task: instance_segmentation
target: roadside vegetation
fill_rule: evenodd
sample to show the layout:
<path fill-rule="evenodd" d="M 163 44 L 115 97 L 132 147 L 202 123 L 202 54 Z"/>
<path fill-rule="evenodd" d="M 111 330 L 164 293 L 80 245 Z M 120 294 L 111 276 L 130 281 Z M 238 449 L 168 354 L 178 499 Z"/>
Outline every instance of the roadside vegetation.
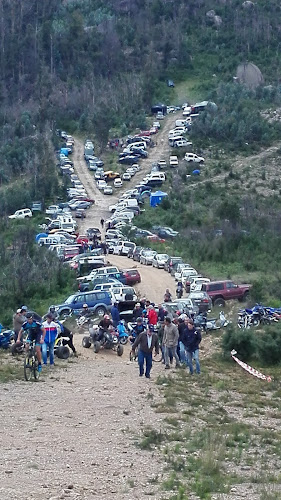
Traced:
<path fill-rule="evenodd" d="M 230 359 L 230 350 L 227 357 L 222 357 L 219 353 L 220 338 L 212 335 L 203 339 L 201 352 L 203 372 L 200 376 L 189 376 L 187 370 L 181 370 L 172 375 L 158 377 L 157 383 L 162 396 L 161 402 L 150 393 L 149 402 L 163 418 L 161 428 L 145 426 L 137 444 L 140 448 L 152 451 L 159 449 L 166 464 L 165 472 L 166 480 L 159 477 L 152 478 L 158 489 L 163 489 L 163 498 L 170 500 L 187 500 L 193 495 L 201 499 L 220 498 L 212 496 L 222 493 L 240 496 L 255 497 L 273 500 L 279 498 L 281 489 L 280 466 L 280 430 L 278 424 L 278 417 L 280 410 L 280 369 L 266 364 L 261 369 L 264 373 L 272 375 L 274 380 L 269 383 L 255 378 L 244 371 Z M 255 367 L 259 366 L 256 360 Z"/>

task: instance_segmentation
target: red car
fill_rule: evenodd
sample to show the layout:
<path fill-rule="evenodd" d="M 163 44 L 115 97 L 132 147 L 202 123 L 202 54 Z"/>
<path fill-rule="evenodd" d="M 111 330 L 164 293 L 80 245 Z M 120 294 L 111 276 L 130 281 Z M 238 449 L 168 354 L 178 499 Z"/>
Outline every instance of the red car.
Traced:
<path fill-rule="evenodd" d="M 140 283 L 141 281 L 141 277 L 139 271 L 136 269 L 128 269 L 122 271 L 124 275 L 125 279 L 125 284 L 128 285 L 132 285 L 136 283 Z"/>
<path fill-rule="evenodd" d="M 141 131 L 141 133 L 136 135 L 136 137 L 140 137 L 144 136 L 145 137 L 149 137 L 151 135 L 151 131 L 149 130 L 144 130 L 146 131 Z"/>
<path fill-rule="evenodd" d="M 78 235 L 76 239 L 76 242 L 79 244 L 87 243 L 88 244 L 89 242 L 89 238 L 88 240 L 87 236 L 83 235 Z"/>
<path fill-rule="evenodd" d="M 152 236 L 147 236 L 147 238 L 146 239 L 150 241 L 153 241 L 161 243 L 165 243 L 165 239 L 161 238 L 157 235 L 150 235 Z"/>

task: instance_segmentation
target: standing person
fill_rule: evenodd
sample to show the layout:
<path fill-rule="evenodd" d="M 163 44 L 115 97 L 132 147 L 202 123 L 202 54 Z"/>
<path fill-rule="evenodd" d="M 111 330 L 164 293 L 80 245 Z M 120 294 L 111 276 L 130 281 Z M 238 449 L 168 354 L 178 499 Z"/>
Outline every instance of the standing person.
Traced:
<path fill-rule="evenodd" d="M 185 346 L 183 342 L 184 335 L 184 331 L 187 325 L 185 323 L 185 319 L 188 320 L 186 315 L 181 315 L 179 318 L 179 322 L 178 326 L 179 334 L 178 347 L 177 352 L 181 362 L 182 363 L 186 364 L 187 361 L 186 356 Z M 185 316 L 185 318 L 184 318 L 183 316 Z"/>
<path fill-rule="evenodd" d="M 176 361 L 176 367 L 180 367 L 179 358 L 177 354 L 177 349 L 179 334 L 178 327 L 172 323 L 170 318 L 166 316 L 165 321 L 163 340 L 163 342 L 165 361 L 165 369 L 170 369 L 170 362 L 174 357 Z"/>
<path fill-rule="evenodd" d="M 15 333 L 15 341 L 17 340 L 19 331 L 20 331 L 23 324 L 26 320 L 26 318 L 24 314 L 23 313 L 22 309 L 17 309 L 16 313 L 13 316 L 13 329 Z M 22 340 L 21 338 L 20 340 Z"/>
<path fill-rule="evenodd" d="M 23 324 L 18 334 L 17 342 L 19 342 L 24 332 L 28 333 L 25 347 L 25 351 L 28 352 L 29 348 L 29 343 L 35 341 L 35 350 L 37 355 L 38 363 L 38 372 L 42 372 L 42 365 L 41 346 L 44 342 L 45 334 L 46 333 L 44 327 L 38 322 L 34 320 L 32 313 L 26 313 L 26 320 Z"/>
<path fill-rule="evenodd" d="M 162 305 L 163 304 L 159 304 L 158 307 L 158 318 L 159 322 L 163 323 L 165 319 L 166 314 L 167 314 Z"/>
<path fill-rule="evenodd" d="M 191 374 L 193 374 L 193 365 L 192 360 L 194 356 L 196 364 L 196 373 L 200 374 L 199 351 L 199 345 L 201 341 L 201 333 L 195 329 L 193 320 L 189 318 L 186 321 L 186 326 L 183 337 L 183 342 L 185 346 L 187 359 L 187 365 L 189 368 Z"/>
<path fill-rule="evenodd" d="M 115 326 L 116 328 L 119 323 L 120 319 L 120 315 L 118 307 L 118 304 L 115 302 L 113 306 L 111 308 L 111 314 L 114 328 Z"/>
<path fill-rule="evenodd" d="M 100 223 L 103 230 L 104 227 L 104 220 L 105 219 L 101 218 Z"/>
<path fill-rule="evenodd" d="M 46 318 L 42 325 L 45 329 L 46 334 L 44 339 L 44 343 L 42 345 L 42 353 L 43 361 L 44 365 L 47 365 L 47 348 L 49 348 L 49 358 L 50 366 L 54 366 L 54 346 L 56 338 L 58 333 L 57 329 L 57 325 L 53 320 L 53 318 L 52 313 L 47 313 Z"/>
<path fill-rule="evenodd" d="M 149 305 L 147 309 L 148 310 L 147 315 L 148 319 L 148 323 L 155 326 L 156 324 L 157 326 L 158 317 L 157 313 L 153 306 L 151 305 Z"/>
<path fill-rule="evenodd" d="M 134 321 L 138 319 L 138 318 L 142 318 L 142 314 L 143 308 L 142 308 L 140 303 L 136 303 L 135 307 L 133 311 L 133 319 Z"/>
<path fill-rule="evenodd" d="M 132 352 L 134 353 L 136 347 L 139 345 L 138 359 L 139 369 L 139 376 L 142 377 L 144 373 L 144 361 L 146 362 L 145 377 L 150 379 L 150 373 L 152 366 L 152 352 L 154 348 L 157 355 L 159 352 L 159 347 L 158 336 L 154 332 L 154 325 L 148 325 L 147 330 L 139 334 L 136 339 L 132 347 Z"/>

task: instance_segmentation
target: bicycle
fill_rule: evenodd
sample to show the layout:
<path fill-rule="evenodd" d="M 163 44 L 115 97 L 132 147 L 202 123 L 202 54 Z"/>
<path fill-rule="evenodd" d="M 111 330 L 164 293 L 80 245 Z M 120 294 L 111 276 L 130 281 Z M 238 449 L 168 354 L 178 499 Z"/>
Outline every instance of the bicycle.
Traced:
<path fill-rule="evenodd" d="M 40 372 L 38 370 L 38 364 L 37 354 L 35 348 L 35 341 L 31 341 L 29 345 L 29 351 L 26 353 L 24 361 L 24 376 L 26 381 L 30 381 L 32 373 L 33 371 L 34 380 L 38 381 L 40 376 Z"/>

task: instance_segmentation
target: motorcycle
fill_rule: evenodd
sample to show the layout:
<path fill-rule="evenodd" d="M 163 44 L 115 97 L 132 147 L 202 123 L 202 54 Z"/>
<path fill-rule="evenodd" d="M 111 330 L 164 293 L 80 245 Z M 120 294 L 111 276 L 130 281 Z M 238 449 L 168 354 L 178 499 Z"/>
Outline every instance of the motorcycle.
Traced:
<path fill-rule="evenodd" d="M 110 331 L 101 329 L 95 325 L 95 326 L 89 328 L 90 335 L 83 337 L 82 344 L 83 347 L 88 348 L 93 344 L 93 348 L 95 353 L 99 352 L 101 348 L 108 350 L 112 350 L 116 352 L 118 356 L 122 356 L 124 351 L 124 347 L 120 342 L 118 336 L 114 330 Z M 102 339 L 98 340 L 102 331 L 103 334 Z"/>
<path fill-rule="evenodd" d="M 176 292 L 177 299 L 181 299 L 183 295 L 183 291 L 182 287 L 177 287 Z"/>
<path fill-rule="evenodd" d="M 267 325 L 274 321 L 279 321 L 278 314 L 279 314 L 275 308 L 265 307 L 257 303 L 251 310 L 247 308 L 239 311 L 237 323 L 238 327 L 242 329 L 246 329 L 259 326 L 260 324 Z"/>
<path fill-rule="evenodd" d="M 196 328 L 200 328 L 204 331 L 207 332 L 207 330 L 217 330 L 223 327 L 226 327 L 229 323 L 229 322 L 225 317 L 224 313 L 220 314 L 220 318 L 209 318 L 207 317 L 207 313 L 199 313 L 198 315 L 194 317 L 194 325 Z"/>
<path fill-rule="evenodd" d="M 6 350 L 10 348 L 13 339 L 15 334 L 13 330 L 4 330 L 0 332 L 0 348 L 4 349 Z"/>
<path fill-rule="evenodd" d="M 125 329 L 124 322 L 122 319 L 117 327 L 117 329 L 116 334 L 119 340 L 120 344 L 125 345 L 128 341 L 129 336 Z"/>

